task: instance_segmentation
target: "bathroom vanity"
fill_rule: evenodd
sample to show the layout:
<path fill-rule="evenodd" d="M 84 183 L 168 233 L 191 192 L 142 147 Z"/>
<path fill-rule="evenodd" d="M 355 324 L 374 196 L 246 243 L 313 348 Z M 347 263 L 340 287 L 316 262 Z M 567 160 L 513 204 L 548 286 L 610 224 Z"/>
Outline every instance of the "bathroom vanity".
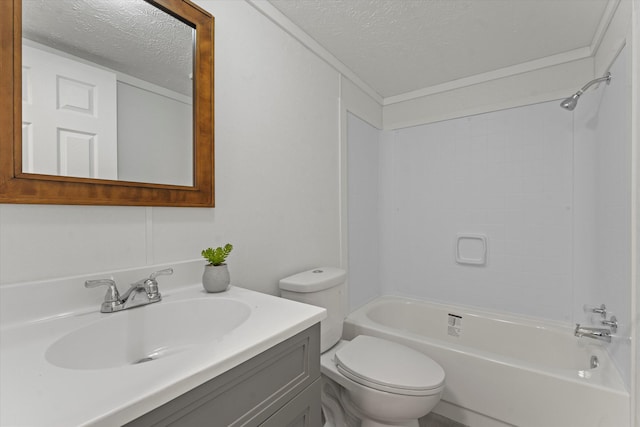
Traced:
<path fill-rule="evenodd" d="M 263 426 L 267 427 L 296 426 L 314 427 L 321 424 L 320 392 L 319 337 L 319 323 L 260 354 L 234 368 L 127 424 L 128 427 L 166 426 L 173 425 L 183 427 L 220 426 Z"/>
<path fill-rule="evenodd" d="M 104 289 L 85 289 L 78 277 L 49 282 L 3 286 L 0 291 L 0 426 L 112 426 L 116 425 L 145 426 L 154 425 L 209 426 L 316 426 L 320 424 L 319 322 L 326 316 L 324 309 L 233 286 L 227 292 L 207 294 L 199 283 L 201 264 L 198 260 L 198 269 L 188 269 L 186 265 L 175 265 L 175 274 L 159 281 L 163 301 L 115 313 L 99 313 Z M 123 286 L 149 274 L 151 269 L 113 273 L 118 284 Z M 11 301 L 33 301 L 18 307 Z M 48 304 L 55 294 L 58 305 Z"/>

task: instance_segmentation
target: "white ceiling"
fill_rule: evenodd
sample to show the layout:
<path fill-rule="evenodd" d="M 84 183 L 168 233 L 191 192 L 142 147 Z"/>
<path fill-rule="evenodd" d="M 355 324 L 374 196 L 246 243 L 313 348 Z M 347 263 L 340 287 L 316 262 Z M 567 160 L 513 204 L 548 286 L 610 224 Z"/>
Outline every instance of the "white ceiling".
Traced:
<path fill-rule="evenodd" d="M 192 82 L 189 75 L 192 71 L 193 57 L 193 28 L 142 0 L 23 0 L 23 36 L 29 39 L 103 66 L 190 96 L 192 91 Z"/>
<path fill-rule="evenodd" d="M 556 55 L 576 58 L 570 53 L 582 50 L 592 53 L 607 23 L 608 0 L 269 0 L 270 3 L 346 66 L 383 98 L 404 94 L 464 78 L 498 70 Z"/>

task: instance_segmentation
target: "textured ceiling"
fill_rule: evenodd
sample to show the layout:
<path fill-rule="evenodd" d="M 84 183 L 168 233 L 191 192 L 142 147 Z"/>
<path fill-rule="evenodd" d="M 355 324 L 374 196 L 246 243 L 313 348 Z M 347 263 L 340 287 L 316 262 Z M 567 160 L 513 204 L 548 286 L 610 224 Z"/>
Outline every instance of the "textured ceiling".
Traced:
<path fill-rule="evenodd" d="M 193 29 L 180 21 L 141 0 L 23 0 L 23 33 L 24 37 L 101 65 L 150 82 L 186 95 L 191 95 L 192 85 L 189 75 L 192 71 L 193 57 Z"/>
<path fill-rule="evenodd" d="M 596 34 L 609 0 L 269 0 L 269 2 L 331 53 L 383 97 L 393 96 L 590 46 Z"/>

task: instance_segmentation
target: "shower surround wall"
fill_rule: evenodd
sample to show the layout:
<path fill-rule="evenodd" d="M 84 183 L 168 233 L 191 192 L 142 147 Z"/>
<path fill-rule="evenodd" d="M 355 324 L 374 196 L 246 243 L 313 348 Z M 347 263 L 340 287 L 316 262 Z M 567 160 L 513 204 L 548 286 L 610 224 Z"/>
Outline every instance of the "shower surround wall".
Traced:
<path fill-rule="evenodd" d="M 573 136 L 571 115 L 559 109 L 555 101 L 387 132 L 383 135 L 380 158 L 389 163 L 381 167 L 381 197 L 388 202 L 381 208 L 381 257 L 385 259 L 381 280 L 383 293 L 394 293 L 503 311 L 567 322 L 572 320 L 572 162 Z M 488 238 L 488 263 L 484 266 L 457 264 L 455 260 L 455 240 L 458 233 L 483 234 Z"/>
<path fill-rule="evenodd" d="M 454 304 L 473 306 L 572 324 L 599 322 L 584 313 L 581 305 L 606 303 L 619 320 L 619 336 L 607 347 L 629 388 L 631 371 L 630 328 L 631 216 L 630 89 L 627 54 L 623 51 L 612 69 L 615 78 L 610 85 L 584 94 L 574 114 L 566 111 L 554 101 L 392 131 L 378 131 L 355 116 L 349 116 L 349 273 L 351 311 L 380 294 L 395 294 Z M 485 266 L 458 264 L 455 259 L 455 240 L 458 233 L 484 234 L 488 241 L 488 260 Z"/>

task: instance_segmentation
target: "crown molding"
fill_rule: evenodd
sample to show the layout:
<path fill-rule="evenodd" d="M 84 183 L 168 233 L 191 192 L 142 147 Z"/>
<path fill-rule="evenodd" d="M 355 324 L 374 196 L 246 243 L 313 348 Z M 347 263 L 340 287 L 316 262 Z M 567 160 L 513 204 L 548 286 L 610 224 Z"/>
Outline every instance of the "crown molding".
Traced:
<path fill-rule="evenodd" d="M 595 56 L 609 27 L 618 8 L 622 0 L 609 0 L 606 7 L 590 46 L 591 52 L 591 56 Z"/>
<path fill-rule="evenodd" d="M 495 80 L 525 73 L 562 64 L 587 58 L 591 56 L 591 51 L 590 47 L 585 47 L 570 51 L 515 65 L 463 78 L 398 95 L 385 98 L 383 106 L 389 105 L 435 94 L 462 88 Z"/>

